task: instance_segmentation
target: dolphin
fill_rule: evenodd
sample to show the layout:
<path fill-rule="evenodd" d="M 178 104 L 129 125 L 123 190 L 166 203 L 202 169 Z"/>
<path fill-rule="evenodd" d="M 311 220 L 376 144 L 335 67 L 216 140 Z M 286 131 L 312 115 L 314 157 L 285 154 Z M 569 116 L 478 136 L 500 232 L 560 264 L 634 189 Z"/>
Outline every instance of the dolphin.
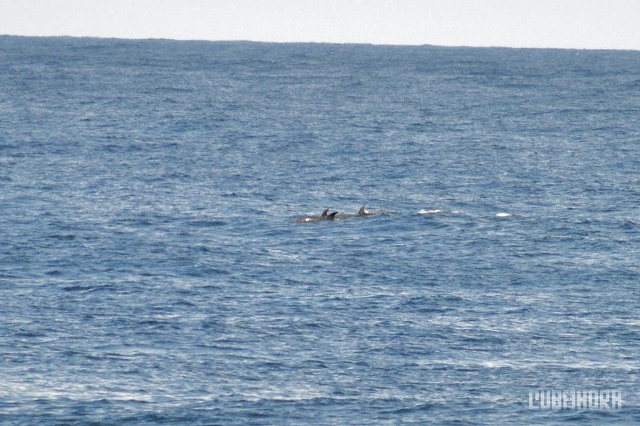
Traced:
<path fill-rule="evenodd" d="M 360 217 L 378 215 L 382 213 L 382 211 L 366 211 L 365 209 L 365 205 L 363 205 L 359 210 L 357 214 L 342 214 L 338 215 L 337 219 L 346 219 L 356 217 Z"/>
<path fill-rule="evenodd" d="M 334 212 L 330 214 L 327 213 L 329 209 L 325 209 L 320 216 L 312 216 L 299 218 L 294 220 L 293 223 L 300 223 L 315 222 L 327 220 L 334 220 L 336 215 L 339 212 Z"/>
<path fill-rule="evenodd" d="M 363 205 L 360 209 L 356 216 L 357 217 L 369 216 L 381 214 L 381 211 L 366 211 L 365 209 L 365 205 Z"/>

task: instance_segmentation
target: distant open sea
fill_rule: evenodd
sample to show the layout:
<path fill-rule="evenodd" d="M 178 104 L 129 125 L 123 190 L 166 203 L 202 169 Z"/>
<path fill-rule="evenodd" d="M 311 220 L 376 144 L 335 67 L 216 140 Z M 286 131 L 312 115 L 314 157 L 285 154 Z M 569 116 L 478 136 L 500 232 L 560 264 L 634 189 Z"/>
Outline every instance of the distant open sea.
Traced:
<path fill-rule="evenodd" d="M 611 51 L 434 47 L 9 37 L 0 36 L 0 425 L 158 425 L 635 424 L 640 422 L 640 51 Z M 380 215 L 294 224 L 295 218 L 319 215 L 325 209 L 354 215 L 363 204 Z"/>

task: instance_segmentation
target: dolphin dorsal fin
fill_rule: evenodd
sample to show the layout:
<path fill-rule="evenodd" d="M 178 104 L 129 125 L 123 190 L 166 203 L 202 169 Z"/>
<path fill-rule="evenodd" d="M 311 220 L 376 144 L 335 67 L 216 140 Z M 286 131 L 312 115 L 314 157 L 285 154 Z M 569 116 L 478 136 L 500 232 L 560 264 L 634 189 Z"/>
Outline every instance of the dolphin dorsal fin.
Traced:
<path fill-rule="evenodd" d="M 366 215 L 365 206 L 364 204 L 360 209 L 357 215 L 359 216 L 363 216 Z"/>
<path fill-rule="evenodd" d="M 330 220 L 334 220 L 336 215 L 339 212 L 335 211 L 337 212 L 333 212 L 327 215 L 327 218 Z"/>
<path fill-rule="evenodd" d="M 328 208 L 326 209 L 322 212 L 321 217 L 327 217 L 327 214 L 329 209 Z"/>

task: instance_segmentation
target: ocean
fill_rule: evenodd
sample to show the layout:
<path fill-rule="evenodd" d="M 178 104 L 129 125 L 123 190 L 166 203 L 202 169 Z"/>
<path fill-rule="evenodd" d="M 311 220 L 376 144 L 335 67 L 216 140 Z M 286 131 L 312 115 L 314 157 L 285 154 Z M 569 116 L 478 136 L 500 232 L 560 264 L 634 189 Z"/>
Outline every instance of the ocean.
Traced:
<path fill-rule="evenodd" d="M 0 423 L 4 425 L 167 425 L 626 424 L 640 424 L 640 51 L 616 51 L 396 46 L 14 37 L 0 36 Z M 324 209 L 354 215 L 363 204 L 376 215 L 295 224 L 294 219 L 319 215 Z"/>

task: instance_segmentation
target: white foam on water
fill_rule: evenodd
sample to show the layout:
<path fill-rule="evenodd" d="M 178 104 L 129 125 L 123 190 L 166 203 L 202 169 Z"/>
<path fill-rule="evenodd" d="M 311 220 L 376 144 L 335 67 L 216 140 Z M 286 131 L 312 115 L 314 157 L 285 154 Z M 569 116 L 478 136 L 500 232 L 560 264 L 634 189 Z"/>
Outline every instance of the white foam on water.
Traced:
<path fill-rule="evenodd" d="M 442 214 L 446 213 L 446 211 L 438 209 L 432 210 L 425 209 L 421 209 L 418 213 L 419 214 Z"/>

